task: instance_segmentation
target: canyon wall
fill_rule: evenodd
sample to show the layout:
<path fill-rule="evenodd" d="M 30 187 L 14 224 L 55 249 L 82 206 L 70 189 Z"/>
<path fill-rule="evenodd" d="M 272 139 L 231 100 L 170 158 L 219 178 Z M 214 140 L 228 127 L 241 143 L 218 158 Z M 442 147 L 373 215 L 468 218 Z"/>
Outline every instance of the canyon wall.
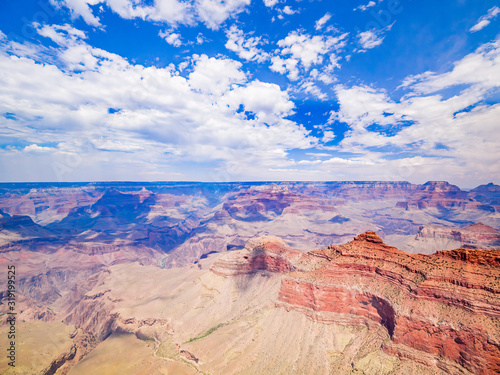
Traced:
<path fill-rule="evenodd" d="M 411 255 L 387 245 L 373 232 L 365 232 L 346 245 L 337 245 L 303 254 L 298 254 L 284 246 L 278 250 L 280 243 L 277 239 L 263 244 L 254 244 L 238 254 L 232 254 L 217 261 L 212 267 L 212 272 L 221 275 L 232 276 L 261 271 L 283 273 L 276 307 L 299 311 L 314 320 L 345 325 L 384 326 L 391 340 L 384 344 L 383 350 L 390 355 L 401 356 L 433 366 L 434 361 L 441 370 L 451 373 L 460 367 L 476 374 L 494 374 L 500 371 L 500 251 L 471 250 L 461 249 L 450 252 L 439 252 L 434 255 Z"/>

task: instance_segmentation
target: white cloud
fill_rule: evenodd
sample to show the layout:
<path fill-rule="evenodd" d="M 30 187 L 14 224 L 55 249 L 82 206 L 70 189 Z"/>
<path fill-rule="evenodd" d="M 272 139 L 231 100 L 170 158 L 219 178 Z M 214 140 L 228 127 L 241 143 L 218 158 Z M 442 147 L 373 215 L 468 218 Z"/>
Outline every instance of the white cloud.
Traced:
<path fill-rule="evenodd" d="M 290 58 L 284 59 L 278 56 L 273 56 L 271 59 L 271 63 L 270 69 L 281 74 L 286 74 L 288 71 L 288 78 L 294 81 L 299 78 L 298 60 L 294 58 Z"/>
<path fill-rule="evenodd" d="M 320 30 L 331 18 L 331 14 L 330 13 L 326 13 L 325 15 L 318 20 L 317 20 L 315 24 L 315 28 L 316 30 Z"/>
<path fill-rule="evenodd" d="M 165 30 L 166 31 L 160 31 L 158 35 L 162 38 L 169 44 L 175 47 L 179 47 L 183 44 L 180 38 L 180 34 Z"/>
<path fill-rule="evenodd" d="M 397 101 L 391 99 L 387 92 L 366 86 L 345 87 L 339 84 L 335 89 L 340 107 L 339 111 L 332 113 L 330 124 L 339 121 L 349 125 L 350 129 L 338 146 L 331 147 L 330 150 L 362 154 L 374 161 L 379 166 L 385 165 L 392 168 L 389 179 L 428 178 L 446 173 L 447 177 L 468 186 L 472 186 L 471 179 L 479 179 L 483 181 L 491 176 L 500 173 L 500 169 L 496 161 L 500 139 L 500 134 L 497 130 L 500 113 L 500 104 L 480 104 L 500 87 L 499 73 L 500 61 L 500 46 L 498 42 L 485 44 L 475 52 L 458 61 L 450 72 L 439 74 L 429 72 L 417 77 L 409 77 L 404 84 L 405 88 L 411 90 L 409 94 Z M 468 86 L 447 99 L 432 93 L 458 84 Z M 397 157 L 414 153 L 421 155 L 417 157 Z"/>
<path fill-rule="evenodd" d="M 245 110 L 255 113 L 258 118 L 268 123 L 276 121 L 277 117 L 280 118 L 290 115 L 294 107 L 293 103 L 286 92 L 281 91 L 280 87 L 275 84 L 267 83 L 256 80 L 244 87 L 240 87 L 223 96 L 222 103 L 227 104 L 236 111 L 241 103 Z"/>
<path fill-rule="evenodd" d="M 373 161 L 367 160 L 360 158 L 347 159 L 338 157 L 333 157 L 333 158 L 323 161 L 323 164 L 327 164 L 354 165 L 372 165 L 376 164 Z"/>
<path fill-rule="evenodd" d="M 202 44 L 208 40 L 202 35 L 204 34 L 200 33 L 199 33 L 196 38 L 196 43 L 198 44 Z"/>
<path fill-rule="evenodd" d="M 320 160 L 301 160 L 297 162 L 297 164 L 302 165 L 309 165 L 320 164 L 323 162 Z"/>
<path fill-rule="evenodd" d="M 364 49 L 371 49 L 381 45 L 385 37 L 381 35 L 377 31 L 373 30 L 368 30 L 364 32 L 361 32 L 358 34 L 359 42 Z"/>
<path fill-rule="evenodd" d="M 127 143 L 122 140 L 118 141 L 112 140 L 107 139 L 107 140 L 96 139 L 93 143 L 96 149 L 100 150 L 109 151 L 128 152 L 132 152 L 141 151 L 145 148 L 137 142 L 132 142 L 130 139 Z"/>
<path fill-rule="evenodd" d="M 432 93 L 450 87 L 457 85 L 474 85 L 479 90 L 488 90 L 500 86 L 500 38 L 493 42 L 484 44 L 473 53 L 469 54 L 461 60 L 454 64 L 454 68 L 450 72 L 439 74 L 428 72 L 418 75 L 409 77 L 403 81 L 402 87 L 411 87 L 412 90 L 421 93 Z"/>
<path fill-rule="evenodd" d="M 384 91 L 377 90 L 366 86 L 356 86 L 349 88 L 338 84 L 335 90 L 341 107 L 339 112 L 335 113 L 336 119 L 342 122 L 350 124 L 353 130 L 360 132 L 373 123 L 377 123 L 383 126 L 392 124 L 396 121 L 401 121 L 403 118 L 401 114 L 395 112 L 395 105 Z M 395 113 L 392 117 L 384 117 L 382 113 Z"/>
<path fill-rule="evenodd" d="M 284 74 L 287 70 L 289 73 L 289 77 L 294 80 L 298 75 L 298 62 L 307 71 L 314 65 L 322 64 L 324 55 L 330 54 L 331 56 L 337 51 L 345 46 L 345 40 L 348 34 L 347 33 L 336 37 L 320 35 L 312 36 L 295 31 L 289 33 L 285 39 L 280 40 L 277 44 L 281 49 L 280 54 L 283 56 L 291 56 L 284 59 L 280 57 L 276 56 L 271 59 L 272 63 L 271 70 Z"/>
<path fill-rule="evenodd" d="M 202 55 L 196 59 L 196 63 L 194 71 L 189 76 L 189 83 L 190 87 L 203 93 L 221 95 L 230 89 L 232 84 L 243 83 L 246 81 L 246 74 L 240 70 L 242 63 L 228 59 L 223 59 L 209 58 L 205 55 Z"/>
<path fill-rule="evenodd" d="M 61 46 L 66 46 L 72 44 L 81 39 L 86 39 L 86 35 L 83 31 L 76 29 L 68 24 L 62 25 L 45 25 L 33 24 L 37 29 L 38 33 L 42 36 L 49 38 L 56 43 Z"/>
<path fill-rule="evenodd" d="M 29 152 L 42 153 L 53 152 L 57 150 L 55 148 L 39 146 L 36 144 L 32 144 L 28 146 L 27 146 L 22 150 L 25 152 Z"/>
<path fill-rule="evenodd" d="M 210 29 L 218 29 L 223 22 L 241 12 L 250 4 L 251 0 L 189 0 L 185 1 L 177 0 L 167 0 L 155 1 L 150 5 L 143 5 L 139 2 L 135 0 L 50 0 L 52 4 L 61 7 L 63 6 L 69 9 L 74 17 L 82 17 L 84 21 L 93 26 L 100 26 L 100 19 L 94 15 L 90 7 L 99 4 L 106 5 L 114 12 L 124 19 L 132 19 L 137 18 L 154 22 L 165 22 L 172 26 L 180 24 L 193 24 L 199 21 L 204 22 Z"/>
<path fill-rule="evenodd" d="M 19 172 L 8 166 L 22 163 L 27 165 L 26 173 L 31 173 L 41 180 L 110 179 L 134 175 L 141 179 L 178 179 L 185 176 L 195 179 L 212 179 L 210 172 L 229 163 L 238 163 L 237 172 L 230 172 L 230 178 L 254 175 L 273 166 L 288 167 L 287 150 L 313 147 L 319 140 L 309 135 L 307 130 L 286 118 L 292 113 L 294 105 L 288 94 L 277 85 L 256 80 L 250 81 L 240 62 L 225 58 L 210 58 L 204 55 L 193 57 L 194 69 L 188 77 L 182 77 L 174 66 L 159 68 L 131 64 L 119 56 L 90 46 L 82 39 L 74 38 L 76 31 L 68 32 L 57 25 L 41 31 L 59 41 L 60 46 L 51 50 L 51 61 L 47 61 L 44 54 L 22 57 L 5 52 L 10 48 L 6 42 L 0 46 L 0 70 L 9 74 L 0 75 L 0 113 L 12 113 L 16 120 L 11 120 L 1 117 L 2 135 L 9 139 L 18 139 L 31 144 L 21 153 L 13 147 L 2 150 L 1 165 L 4 178 L 19 178 Z M 187 172 L 178 163 L 210 163 L 211 168 Z M 58 142 L 57 149 L 48 150 L 42 145 L 50 142 Z M 252 113 L 254 117 L 240 113 L 240 108 Z M 29 156 L 30 152 L 37 152 L 41 158 Z"/>
<path fill-rule="evenodd" d="M 127 64 L 126 60 L 119 56 L 97 48 L 93 48 L 89 45 L 83 42 L 86 37 L 85 33 L 68 25 L 47 25 L 41 26 L 35 23 L 35 26 L 40 35 L 44 36 L 51 39 L 61 47 L 64 47 L 58 51 L 58 64 L 63 64 L 66 69 L 73 71 L 90 70 L 94 70 L 101 66 L 107 65 L 111 63 L 123 66 Z"/>
<path fill-rule="evenodd" d="M 326 153 L 312 152 L 310 153 L 306 153 L 307 156 L 318 157 L 330 157 L 333 155 Z"/>
<path fill-rule="evenodd" d="M 474 26 L 470 28 L 469 32 L 476 32 L 481 30 L 490 24 L 493 19 L 497 17 L 498 14 L 500 14 L 500 8 L 496 6 L 495 6 L 488 10 L 488 11 L 486 15 L 482 16 Z"/>
<path fill-rule="evenodd" d="M 248 61 L 252 61 L 263 62 L 269 58 L 268 54 L 258 47 L 259 45 L 263 43 L 260 37 L 251 37 L 243 33 L 243 31 L 238 29 L 236 25 L 232 25 L 229 30 L 226 31 L 226 33 L 228 40 L 225 45 L 226 48 L 236 53 L 241 58 Z"/>
<path fill-rule="evenodd" d="M 94 5 L 98 4 L 102 2 L 101 0 L 50 0 L 51 4 L 57 7 L 66 6 L 71 12 L 73 17 L 81 16 L 86 23 L 93 26 L 100 26 L 100 19 L 93 14 L 91 9 L 90 9 L 89 5 Z"/>
<path fill-rule="evenodd" d="M 354 11 L 358 10 L 365 11 L 370 8 L 375 6 L 377 4 L 373 1 L 369 1 L 369 3 L 365 5 L 360 5 L 359 7 L 355 8 L 354 7 Z"/>
<path fill-rule="evenodd" d="M 295 11 L 288 5 L 283 8 L 282 12 L 288 15 L 292 15 L 296 13 L 298 13 L 298 11 Z"/>
<path fill-rule="evenodd" d="M 324 131 L 323 134 L 322 142 L 325 143 L 329 142 L 335 139 L 336 137 L 333 131 Z M 331 156 L 327 154 L 325 154 L 328 156 Z"/>
<path fill-rule="evenodd" d="M 315 83 L 310 80 L 303 80 L 300 85 L 299 88 L 302 92 L 309 94 L 316 98 L 321 100 L 325 100 L 327 99 L 327 95 L 321 91 L 321 90 Z"/>
<path fill-rule="evenodd" d="M 322 100 L 328 99 L 328 95 L 317 85 L 326 84 L 331 84 L 337 80 L 333 72 L 340 67 L 338 54 L 346 44 L 348 33 L 337 36 L 318 35 L 312 36 L 297 31 L 289 32 L 287 37 L 277 42 L 279 49 L 274 52 L 277 54 L 271 57 L 271 61 L 270 70 L 285 75 L 292 81 L 299 81 L 291 91 L 295 93 L 300 92 L 309 96 Z"/>
<path fill-rule="evenodd" d="M 264 0 L 264 3 L 266 7 L 274 7 L 278 2 L 279 4 L 279 0 Z"/>
<path fill-rule="evenodd" d="M 241 12 L 250 4 L 251 0 L 196 0 L 196 4 L 197 14 L 208 27 L 212 29 L 218 29 L 225 20 Z"/>

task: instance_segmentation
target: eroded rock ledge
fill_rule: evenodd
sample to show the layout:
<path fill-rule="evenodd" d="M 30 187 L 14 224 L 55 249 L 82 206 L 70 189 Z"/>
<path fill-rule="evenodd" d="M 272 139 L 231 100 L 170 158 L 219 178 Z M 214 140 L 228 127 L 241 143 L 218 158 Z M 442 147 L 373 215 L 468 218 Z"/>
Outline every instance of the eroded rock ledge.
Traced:
<path fill-rule="evenodd" d="M 369 231 L 356 237 L 351 242 L 305 253 L 292 250 L 280 238 L 268 237 L 249 242 L 244 250 L 228 254 L 214 263 L 211 269 L 216 275 L 233 276 L 265 271 L 283 274 L 276 304 L 278 308 L 301 311 L 312 319 L 350 325 L 381 326 L 386 327 L 390 340 L 384 344 L 384 352 L 394 356 L 412 359 L 449 373 L 460 373 L 495 374 L 500 372 L 500 251 L 460 249 L 431 255 L 409 254 L 383 243 L 382 239 L 373 232 Z"/>

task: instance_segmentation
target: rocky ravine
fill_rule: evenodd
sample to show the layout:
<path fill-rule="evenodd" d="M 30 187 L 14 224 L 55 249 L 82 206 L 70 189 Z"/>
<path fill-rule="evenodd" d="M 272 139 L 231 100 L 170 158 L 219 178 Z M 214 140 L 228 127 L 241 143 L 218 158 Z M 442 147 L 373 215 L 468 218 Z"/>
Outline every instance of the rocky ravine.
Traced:
<path fill-rule="evenodd" d="M 213 264 L 211 272 L 226 276 L 242 275 L 264 270 L 283 274 L 277 299 L 276 306 L 288 311 L 297 310 L 316 321 L 345 325 L 384 326 L 389 338 L 381 347 L 385 353 L 424 364 L 430 368 L 452 374 L 468 371 L 478 374 L 492 374 L 500 372 L 500 251 L 466 250 L 462 249 L 449 252 L 439 252 L 434 255 L 411 255 L 384 244 L 374 232 L 366 232 L 347 244 L 330 247 L 305 254 L 285 248 L 279 242 L 271 242 L 237 254 L 231 254 Z"/>
<path fill-rule="evenodd" d="M 293 250 L 278 237 L 263 237 L 250 240 L 243 250 L 211 255 L 192 268 L 162 269 L 153 265 L 126 263 L 112 265 L 54 303 L 54 318 L 78 329 L 75 358 L 61 366 L 56 374 L 82 374 L 106 371 L 130 375 L 147 364 L 149 373 L 272 374 L 492 374 L 500 372 L 500 251 L 464 249 L 439 252 L 433 255 L 409 254 L 387 245 L 373 232 L 365 232 L 348 243 L 306 253 Z M 121 355 L 126 361 L 114 362 L 114 347 L 121 347 Z M 133 350 L 141 350 L 140 358 L 134 355 Z"/>
<path fill-rule="evenodd" d="M 422 246 L 412 241 L 422 225 L 439 225 L 448 227 L 465 226 L 480 222 L 500 230 L 500 185 L 487 184 L 467 192 L 444 181 L 430 181 L 422 185 L 411 184 L 407 182 L 345 181 L 336 182 L 223 183 L 219 184 L 189 183 L 34 183 L 0 184 L 0 253 L 28 249 L 35 252 L 51 252 L 65 246 L 73 248 L 78 252 L 109 252 L 121 246 L 148 248 L 164 254 L 163 264 L 168 267 L 189 266 L 205 254 L 240 248 L 251 238 L 273 234 L 285 239 L 294 249 L 305 251 L 333 244 L 342 244 L 358 234 L 370 229 L 375 230 L 388 243 L 409 252 L 433 252 L 437 250 L 455 248 L 450 241 L 443 239 L 428 241 Z M 468 243 L 483 249 L 482 244 Z"/>

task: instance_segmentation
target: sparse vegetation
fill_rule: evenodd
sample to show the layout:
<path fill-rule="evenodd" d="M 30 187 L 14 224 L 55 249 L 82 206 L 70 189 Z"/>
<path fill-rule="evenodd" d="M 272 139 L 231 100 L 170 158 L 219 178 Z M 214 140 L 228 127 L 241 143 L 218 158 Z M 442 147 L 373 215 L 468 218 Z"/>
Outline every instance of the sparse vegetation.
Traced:
<path fill-rule="evenodd" d="M 224 326 L 224 324 L 218 324 L 218 325 L 211 328 L 209 330 L 202 334 L 193 338 L 191 338 L 187 341 L 183 344 L 191 342 L 201 339 L 202 339 L 206 337 L 217 330 L 218 329 Z"/>

